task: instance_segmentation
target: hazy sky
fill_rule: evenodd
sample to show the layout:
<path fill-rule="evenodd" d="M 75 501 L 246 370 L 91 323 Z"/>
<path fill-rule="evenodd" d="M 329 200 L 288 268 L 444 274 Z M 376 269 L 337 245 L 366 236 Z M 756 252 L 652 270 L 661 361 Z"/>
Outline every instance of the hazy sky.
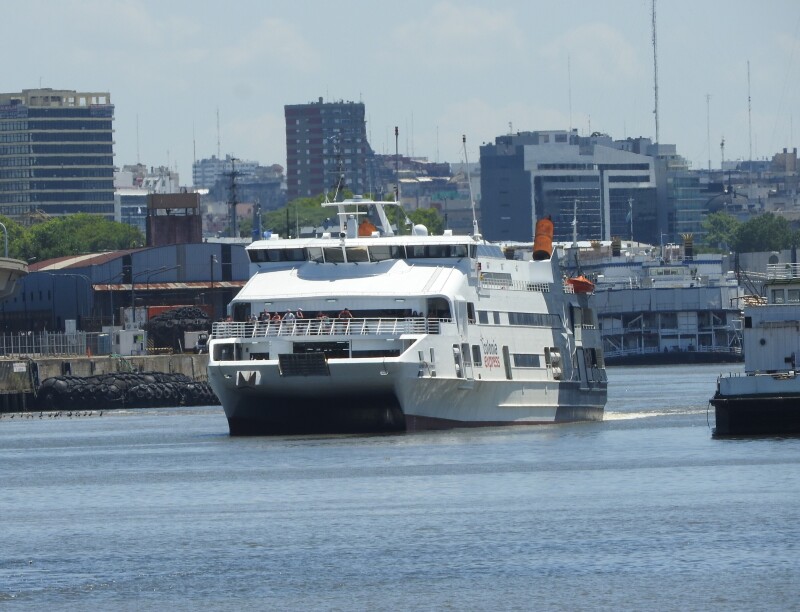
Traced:
<path fill-rule="evenodd" d="M 400 127 L 400 152 L 453 163 L 464 160 L 460 136 L 467 135 L 469 162 L 478 161 L 478 146 L 510 131 L 577 128 L 582 135 L 598 130 L 614 137 L 655 136 L 651 0 L 364 1 L 242 0 L 229 2 L 197 0 L 30 0 L 4 3 L 2 92 L 41 87 L 110 92 L 115 108 L 115 163 L 177 166 L 184 184 L 191 184 L 191 161 L 217 153 L 217 109 L 222 153 L 285 166 L 284 106 L 323 99 L 362 101 L 366 104 L 368 136 L 376 152 L 394 152 L 393 126 Z M 796 147 L 800 133 L 800 3 L 796 0 L 661 0 L 657 6 L 660 141 L 673 144 L 695 167 L 720 166 L 720 140 L 725 137 L 725 159 L 748 158 L 764 158 L 785 147 Z M 748 60 L 750 64 L 751 125 L 748 130 Z"/>

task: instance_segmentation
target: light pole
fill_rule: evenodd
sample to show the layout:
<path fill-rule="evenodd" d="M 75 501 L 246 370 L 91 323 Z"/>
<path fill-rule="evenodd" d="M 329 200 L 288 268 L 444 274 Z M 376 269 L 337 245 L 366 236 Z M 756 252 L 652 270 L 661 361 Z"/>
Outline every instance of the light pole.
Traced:
<path fill-rule="evenodd" d="M 113 303 L 113 289 L 109 289 L 109 283 L 119 278 L 124 275 L 124 272 L 119 272 L 119 273 L 101 282 L 106 285 L 106 289 L 109 293 L 111 316 L 112 314 L 112 327 L 115 327 L 115 315 Z"/>
<path fill-rule="evenodd" d="M 137 273 L 131 275 L 131 302 L 132 318 L 132 322 L 135 328 L 136 321 L 135 300 L 135 279 L 146 274 L 150 274 L 156 272 L 166 271 L 167 267 L 163 265 L 161 268 L 144 270 Z"/>
<path fill-rule="evenodd" d="M 218 262 L 216 255 L 212 254 L 210 256 L 210 280 L 209 299 L 209 303 L 211 307 L 212 313 L 212 318 L 213 320 L 214 300 L 214 263 Z"/>
<path fill-rule="evenodd" d="M 146 285 L 146 291 L 149 291 L 149 283 L 151 277 L 164 272 L 179 268 L 182 266 L 179 264 L 169 267 L 163 267 L 156 270 L 147 276 Z"/>
<path fill-rule="evenodd" d="M 0 228 L 1 226 L 4 233 L 4 254 L 5 258 L 8 258 L 8 232 L 6 227 L 5 224 L 0 222 Z"/>

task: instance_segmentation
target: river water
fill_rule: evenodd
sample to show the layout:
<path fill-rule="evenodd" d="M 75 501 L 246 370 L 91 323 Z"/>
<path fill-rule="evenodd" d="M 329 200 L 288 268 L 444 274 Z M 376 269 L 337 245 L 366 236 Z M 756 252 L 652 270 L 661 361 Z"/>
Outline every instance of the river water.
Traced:
<path fill-rule="evenodd" d="M 230 438 L 220 407 L 144 410 L 52 418 L 3 415 L 0 421 L 0 607 L 11 609 L 96 609 L 459 610 L 743 610 L 798 609 L 800 576 L 800 438 L 713 439 L 713 411 L 706 413 L 717 374 L 741 365 L 611 368 L 607 416 L 603 423 L 459 430 L 398 435 Z"/>

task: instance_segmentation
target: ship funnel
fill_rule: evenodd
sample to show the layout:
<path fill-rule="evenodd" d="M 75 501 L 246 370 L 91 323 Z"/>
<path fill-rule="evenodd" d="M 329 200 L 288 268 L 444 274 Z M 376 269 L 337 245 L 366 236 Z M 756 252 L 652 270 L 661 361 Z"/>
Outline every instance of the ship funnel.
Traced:
<path fill-rule="evenodd" d="M 548 216 L 537 221 L 535 235 L 533 251 L 533 260 L 538 261 L 549 259 L 552 255 L 553 246 L 552 246 L 554 226 L 550 216 Z"/>

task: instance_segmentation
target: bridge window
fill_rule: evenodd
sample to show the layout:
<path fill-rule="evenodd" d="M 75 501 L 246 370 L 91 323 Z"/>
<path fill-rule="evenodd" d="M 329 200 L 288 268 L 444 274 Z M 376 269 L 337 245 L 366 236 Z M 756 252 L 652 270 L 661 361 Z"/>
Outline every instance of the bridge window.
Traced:
<path fill-rule="evenodd" d="M 377 245 L 369 247 L 369 256 L 371 261 L 382 261 L 390 259 L 404 259 L 404 251 L 401 246 L 393 245 Z"/>

